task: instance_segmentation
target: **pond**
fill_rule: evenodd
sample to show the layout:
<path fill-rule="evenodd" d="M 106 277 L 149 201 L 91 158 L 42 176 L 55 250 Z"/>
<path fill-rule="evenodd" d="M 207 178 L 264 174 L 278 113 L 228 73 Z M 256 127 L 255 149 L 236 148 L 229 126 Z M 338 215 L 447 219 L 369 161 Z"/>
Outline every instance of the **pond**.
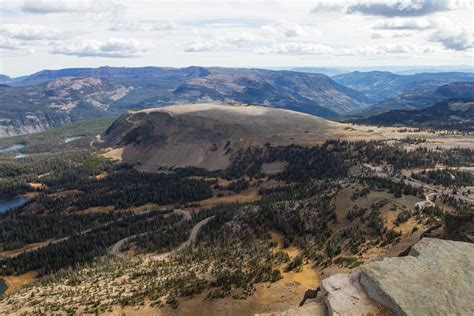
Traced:
<path fill-rule="evenodd" d="M 16 144 L 8 147 L 0 148 L 0 153 L 5 153 L 13 151 L 18 150 L 25 148 L 25 145 L 21 144 Z"/>
<path fill-rule="evenodd" d="M 0 201 L 0 213 L 5 213 L 10 210 L 17 207 L 21 206 L 27 203 L 28 202 L 28 198 L 23 196 L 21 196 L 11 199 Z"/>
<path fill-rule="evenodd" d="M 28 154 L 21 153 L 17 154 L 14 158 L 14 159 L 18 159 L 30 157 L 31 155 L 32 154 Z"/>
<path fill-rule="evenodd" d="M 65 143 L 67 143 L 78 140 L 84 138 L 84 136 L 77 136 L 73 137 L 69 137 L 65 139 Z"/>
<path fill-rule="evenodd" d="M 2 279 L 0 279 L 0 297 L 2 296 L 7 289 L 7 286 L 4 280 Z"/>

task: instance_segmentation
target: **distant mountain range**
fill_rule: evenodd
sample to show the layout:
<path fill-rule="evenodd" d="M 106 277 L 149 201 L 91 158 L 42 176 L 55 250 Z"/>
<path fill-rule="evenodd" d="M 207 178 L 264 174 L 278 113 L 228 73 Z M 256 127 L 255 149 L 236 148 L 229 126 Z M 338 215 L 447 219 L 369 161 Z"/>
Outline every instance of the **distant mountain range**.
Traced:
<path fill-rule="evenodd" d="M 441 100 L 449 98 L 474 98 L 474 82 L 455 82 L 437 87 L 433 92 L 431 89 L 422 89 L 406 91 L 394 97 L 385 99 L 373 106 L 370 110 L 373 114 L 381 113 L 393 109 L 421 109 L 426 108 Z"/>
<path fill-rule="evenodd" d="M 454 82 L 474 82 L 474 73 L 466 72 L 451 72 L 429 73 L 420 73 L 409 75 L 400 75 L 384 71 L 380 71 L 362 72 L 356 71 L 350 73 L 338 75 L 333 77 L 336 82 L 343 85 L 363 93 L 368 97 L 374 100 L 379 101 L 389 98 L 393 98 L 401 94 L 419 93 L 421 92 L 425 93 L 435 91 L 439 86 Z"/>
<path fill-rule="evenodd" d="M 0 103 L 7 105 L 1 109 L 0 116 L 2 123 L 0 130 L 2 136 L 41 130 L 94 116 L 121 113 L 129 109 L 156 107 L 174 104 L 211 102 L 257 104 L 289 109 L 324 117 L 331 118 L 367 109 L 373 101 L 362 93 L 338 84 L 326 75 L 286 71 L 276 71 L 257 69 L 217 68 L 191 67 L 183 68 L 162 68 L 158 67 L 126 68 L 101 67 L 99 68 L 82 68 L 55 70 L 46 70 L 27 76 L 12 79 L 4 78 L 3 83 L 10 86 L 4 86 L 0 98 Z"/>
<path fill-rule="evenodd" d="M 437 129 L 456 130 L 474 132 L 474 100 L 473 91 L 471 87 L 471 96 L 467 99 L 447 99 L 437 102 L 433 106 L 419 110 L 392 110 L 366 118 L 352 120 L 352 122 L 362 124 L 389 126 L 405 126 L 431 128 Z M 441 91 L 450 87 L 444 85 Z"/>
<path fill-rule="evenodd" d="M 260 69 L 201 67 L 173 68 L 151 67 L 131 68 L 101 67 L 99 68 L 79 68 L 56 70 L 44 70 L 29 76 L 21 77 L 1 82 L 12 85 L 21 86 L 42 83 L 55 79 L 65 77 L 91 77 L 109 80 L 122 84 L 131 85 L 141 91 L 141 97 L 134 101 L 133 107 L 146 107 L 182 103 L 210 101 L 219 101 L 270 105 L 327 117 L 332 117 L 366 109 L 373 101 L 361 93 L 336 83 L 326 75 L 286 71 L 276 71 Z"/>
<path fill-rule="evenodd" d="M 123 67 L 79 68 L 40 71 L 31 75 L 16 78 L 0 75 L 0 104 L 0 136 L 12 135 L 37 131 L 92 117 L 119 114 L 131 109 L 139 109 L 177 104 L 212 102 L 221 103 L 262 105 L 292 110 L 332 119 L 336 118 L 377 114 L 392 109 L 419 109 L 427 107 L 440 100 L 453 97 L 471 97 L 474 74 L 461 72 L 424 73 L 410 75 L 399 75 L 388 72 L 377 71 L 340 74 L 333 77 L 313 72 L 320 70 L 331 72 L 332 68 L 300 68 L 296 71 L 236 68 L 202 67 L 193 66 L 184 68 L 156 67 L 127 68 Z"/>

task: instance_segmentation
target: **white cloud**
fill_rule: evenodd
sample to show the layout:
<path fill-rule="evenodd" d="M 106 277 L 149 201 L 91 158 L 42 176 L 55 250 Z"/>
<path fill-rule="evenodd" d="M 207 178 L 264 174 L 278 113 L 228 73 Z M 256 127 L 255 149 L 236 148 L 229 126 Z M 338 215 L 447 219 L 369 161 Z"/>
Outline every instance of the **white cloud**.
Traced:
<path fill-rule="evenodd" d="M 467 28 L 462 24 L 456 21 L 442 17 L 437 19 L 433 22 L 436 28 L 431 34 L 428 38 L 429 41 L 439 43 L 447 49 L 458 51 L 464 51 L 469 49 L 474 46 L 473 32 L 472 28 Z"/>
<path fill-rule="evenodd" d="M 104 41 L 94 40 L 84 40 L 75 42 L 71 44 L 53 47 L 50 51 L 51 54 L 56 54 L 69 55 L 81 57 L 99 57 L 122 58 L 129 58 L 140 57 L 149 51 L 151 45 L 139 41 L 135 39 L 122 39 L 112 38 Z"/>
<path fill-rule="evenodd" d="M 328 54 L 334 51 L 331 47 L 323 44 L 312 43 L 296 42 L 290 42 L 288 43 L 275 44 L 269 47 L 258 48 L 254 51 L 259 54 L 278 54 L 301 55 L 313 55 Z"/>
<path fill-rule="evenodd" d="M 56 13 L 91 13 L 108 12 L 122 8 L 122 6 L 117 4 L 112 1 L 100 0 L 25 0 L 22 10 L 29 13 L 39 14 Z"/>
<path fill-rule="evenodd" d="M 217 37 L 217 42 L 222 44 L 220 46 L 231 47 L 229 48 L 236 47 L 244 47 L 264 41 L 266 39 L 253 32 L 248 31 L 244 30 L 234 32 L 229 32 L 222 36 Z"/>
<path fill-rule="evenodd" d="M 59 31 L 52 28 L 40 25 L 20 24 L 5 24 L 0 26 L 0 34 L 10 38 L 15 39 L 26 41 L 45 40 L 55 40 L 63 38 L 63 33 Z"/>
<path fill-rule="evenodd" d="M 375 56 L 398 55 L 404 55 L 408 54 L 413 55 L 426 53 L 430 52 L 431 53 L 437 50 L 433 47 L 427 46 L 417 46 L 406 42 L 373 46 L 363 46 L 352 48 L 336 48 L 323 44 L 296 42 L 276 44 L 269 47 L 265 47 L 256 49 L 255 52 L 259 54 L 275 54 L 298 55 L 317 55 L 340 56 Z"/>
<path fill-rule="evenodd" d="M 178 29 L 180 27 L 176 23 L 167 21 L 149 21 L 127 20 L 121 20 L 112 24 L 108 29 L 109 31 L 130 32 L 138 32 L 161 31 L 166 31 Z"/>
<path fill-rule="evenodd" d="M 199 52 L 216 50 L 222 47 L 222 45 L 221 45 L 215 41 L 199 37 L 188 44 L 184 50 L 186 52 Z"/>
<path fill-rule="evenodd" d="M 321 12 L 327 13 L 328 12 L 342 12 L 346 10 L 347 8 L 347 3 L 344 3 L 340 1 L 319 0 L 313 7 L 310 12 L 314 14 Z"/>
<path fill-rule="evenodd" d="M 399 19 L 389 20 L 382 22 L 376 23 L 373 28 L 380 30 L 423 30 L 432 27 L 432 23 L 426 19 L 420 18 L 415 19 Z"/>
<path fill-rule="evenodd" d="M 304 30 L 303 29 L 300 25 L 293 23 L 286 23 L 281 26 L 281 30 L 282 29 L 284 35 L 287 37 L 294 37 L 299 36 L 304 34 Z"/>
<path fill-rule="evenodd" d="M 264 25 L 259 30 L 266 34 L 270 34 L 278 36 L 289 37 L 295 37 L 303 35 L 305 32 L 303 28 L 299 24 L 286 22 L 279 22 L 277 23 Z"/>
<path fill-rule="evenodd" d="M 433 33 L 429 38 L 430 41 L 439 43 L 447 49 L 449 49 L 458 51 L 462 51 L 467 50 L 473 47 L 473 42 L 472 33 L 465 29 L 459 29 L 457 30 L 439 30 Z"/>
<path fill-rule="evenodd" d="M 20 49 L 20 45 L 16 42 L 12 40 L 9 38 L 1 36 L 0 39 L 0 49 L 16 50 Z"/>
<path fill-rule="evenodd" d="M 225 49 L 248 48 L 260 43 L 263 43 L 268 41 L 265 37 L 255 32 L 250 31 L 246 30 L 240 30 L 238 31 L 228 32 L 222 35 L 203 37 L 199 36 L 185 46 L 184 52 L 196 52 L 213 51 Z"/>
<path fill-rule="evenodd" d="M 374 0 L 370 1 L 364 0 L 350 0 L 344 3 L 327 0 L 318 2 L 311 10 L 312 13 L 326 12 L 330 11 L 339 12 L 343 12 L 347 14 L 357 14 L 390 17 L 414 17 L 425 16 L 440 12 L 448 11 L 463 8 L 467 8 L 471 7 L 470 0 L 385 0 Z"/>
<path fill-rule="evenodd" d="M 387 32 L 387 31 L 382 33 L 378 32 L 374 33 L 371 35 L 371 39 L 380 39 L 399 38 L 403 38 L 410 37 L 414 35 L 414 32 L 410 31 L 391 31 Z"/>

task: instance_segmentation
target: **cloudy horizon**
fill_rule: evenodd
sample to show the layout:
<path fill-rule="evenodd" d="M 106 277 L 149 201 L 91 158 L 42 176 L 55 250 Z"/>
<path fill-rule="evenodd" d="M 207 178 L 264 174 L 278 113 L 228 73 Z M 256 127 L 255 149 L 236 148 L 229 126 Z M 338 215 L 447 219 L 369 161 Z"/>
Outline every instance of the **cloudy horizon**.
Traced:
<path fill-rule="evenodd" d="M 310 1 L 288 2 L 262 1 L 197 1 L 103 0 L 0 0 L 0 55 L 0 73 L 15 76 L 25 75 L 44 69 L 110 66 L 161 66 L 182 67 L 192 65 L 238 67 L 343 67 L 473 65 L 474 48 L 472 34 L 473 16 L 472 1 L 453 0 L 349 1 Z"/>

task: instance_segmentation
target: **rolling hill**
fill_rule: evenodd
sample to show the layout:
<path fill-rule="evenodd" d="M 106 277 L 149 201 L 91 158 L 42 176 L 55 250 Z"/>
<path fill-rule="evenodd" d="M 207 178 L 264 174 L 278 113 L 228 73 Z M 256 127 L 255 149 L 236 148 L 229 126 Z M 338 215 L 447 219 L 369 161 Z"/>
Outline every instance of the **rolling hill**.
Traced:
<path fill-rule="evenodd" d="M 117 148 L 108 153 L 111 158 L 116 153 L 122 159 L 133 164 L 138 164 L 142 170 L 155 171 L 158 166 L 176 167 L 191 166 L 205 168 L 211 170 L 224 169 L 229 165 L 231 155 L 241 149 L 245 149 L 251 146 L 263 146 L 267 143 L 274 145 L 303 144 L 315 144 L 333 137 L 342 130 L 342 124 L 330 121 L 314 116 L 291 111 L 259 106 L 231 106 L 211 104 L 191 104 L 128 112 L 118 119 L 101 137 L 100 146 L 104 148 Z"/>

